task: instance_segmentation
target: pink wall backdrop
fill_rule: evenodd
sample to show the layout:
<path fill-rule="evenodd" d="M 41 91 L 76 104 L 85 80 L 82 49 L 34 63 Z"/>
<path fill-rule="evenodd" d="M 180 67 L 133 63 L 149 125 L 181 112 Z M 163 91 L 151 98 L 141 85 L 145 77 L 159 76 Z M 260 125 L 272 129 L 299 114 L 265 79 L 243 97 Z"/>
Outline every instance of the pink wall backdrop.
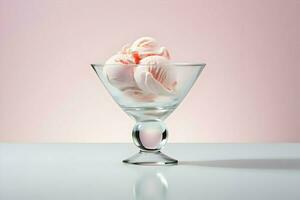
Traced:
<path fill-rule="evenodd" d="M 89 66 L 90 63 L 101 62 L 120 49 L 123 44 L 130 42 L 141 36 L 153 36 L 171 50 L 173 61 L 199 61 L 207 63 L 207 67 L 184 101 L 166 121 L 170 131 L 170 142 L 300 142 L 300 22 L 300 0 L 231 0 L 227 1 L 205 0 L 186 0 L 182 1 L 166 0 L 154 0 L 150 1 L 136 0 L 118 1 L 84 0 L 0 0 L 0 142 L 131 142 L 131 129 L 134 123 L 113 101 Z"/>

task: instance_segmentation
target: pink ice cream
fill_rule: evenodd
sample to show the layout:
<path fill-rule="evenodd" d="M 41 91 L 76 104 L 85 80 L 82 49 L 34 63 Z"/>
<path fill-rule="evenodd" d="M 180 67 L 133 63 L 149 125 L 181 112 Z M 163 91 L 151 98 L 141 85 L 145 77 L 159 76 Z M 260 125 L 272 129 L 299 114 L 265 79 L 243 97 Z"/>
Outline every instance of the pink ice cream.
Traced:
<path fill-rule="evenodd" d="M 161 56 L 150 56 L 143 58 L 140 62 L 140 66 L 135 69 L 134 78 L 138 87 L 146 93 L 150 93 L 160 95 L 168 95 L 172 94 L 173 90 L 176 85 L 176 79 L 175 72 L 169 64 L 169 62 L 165 57 Z"/>
<path fill-rule="evenodd" d="M 129 54 L 116 54 L 107 60 L 106 62 L 103 70 L 107 77 L 110 83 L 114 86 L 122 90 L 125 88 L 132 87 L 136 87 L 136 85 L 134 79 L 134 68 L 133 66 L 135 65 L 134 58 Z"/>
<path fill-rule="evenodd" d="M 172 95 L 175 89 L 176 83 L 176 76 L 175 72 L 170 65 L 170 56 L 168 51 L 166 48 L 159 45 L 156 40 L 150 37 L 142 37 L 134 42 L 130 45 L 125 45 L 120 52 L 119 52 L 106 61 L 104 68 L 104 73 L 106 74 L 109 81 L 113 86 L 121 90 L 126 94 L 136 99 L 147 99 L 155 97 L 157 95 Z"/>
<path fill-rule="evenodd" d="M 133 53 L 137 53 L 137 54 L 140 60 L 148 56 L 152 56 L 156 55 L 164 57 L 168 59 L 170 59 L 170 56 L 168 50 L 164 47 L 160 47 L 156 40 L 150 37 L 143 37 L 138 39 L 130 46 L 129 51 Z"/>

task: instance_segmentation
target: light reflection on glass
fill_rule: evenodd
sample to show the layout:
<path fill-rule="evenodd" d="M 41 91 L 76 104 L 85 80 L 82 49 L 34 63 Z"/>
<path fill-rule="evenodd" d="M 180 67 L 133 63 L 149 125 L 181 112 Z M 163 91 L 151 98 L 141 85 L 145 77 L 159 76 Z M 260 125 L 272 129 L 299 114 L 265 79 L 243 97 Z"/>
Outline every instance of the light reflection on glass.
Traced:
<path fill-rule="evenodd" d="M 168 183 L 165 177 L 160 173 L 147 173 L 149 174 L 142 175 L 136 182 L 133 189 L 133 195 L 135 200 L 165 200 L 167 199 L 168 187 Z"/>

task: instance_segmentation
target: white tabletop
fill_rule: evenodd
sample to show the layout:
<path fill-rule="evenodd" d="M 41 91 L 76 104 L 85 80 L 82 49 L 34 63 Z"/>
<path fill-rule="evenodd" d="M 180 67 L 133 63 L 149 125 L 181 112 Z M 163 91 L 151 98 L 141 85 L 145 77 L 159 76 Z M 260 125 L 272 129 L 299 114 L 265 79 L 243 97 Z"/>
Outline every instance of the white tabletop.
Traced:
<path fill-rule="evenodd" d="M 128 157 L 137 152 L 137 148 L 131 144 L 0 144 L 0 200 L 7 200 L 78 200 L 87 200 L 91 199 L 104 200 L 116 199 L 121 200 L 133 199 L 146 200 L 150 199 L 187 200 L 191 199 L 202 200 L 220 199 L 225 200 L 246 200 L 261 199 L 300 200 L 300 144 L 168 144 L 163 152 L 179 160 L 179 166 L 139 166 L 123 164 L 121 160 Z"/>

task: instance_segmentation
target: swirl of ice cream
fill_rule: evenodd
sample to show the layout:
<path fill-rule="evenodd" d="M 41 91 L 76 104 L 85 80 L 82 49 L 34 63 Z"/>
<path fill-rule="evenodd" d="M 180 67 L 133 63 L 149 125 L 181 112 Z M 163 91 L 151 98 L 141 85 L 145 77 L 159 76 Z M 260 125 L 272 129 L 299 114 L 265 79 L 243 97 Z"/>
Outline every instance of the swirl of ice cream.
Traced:
<path fill-rule="evenodd" d="M 176 75 L 174 69 L 172 69 L 169 62 L 165 57 L 161 56 L 150 56 L 146 57 L 140 61 L 140 66 L 135 69 L 134 77 L 136 82 L 137 86 L 141 89 L 146 93 L 149 93 L 158 95 L 162 94 L 163 95 L 168 95 L 172 94 L 177 83 L 176 80 Z"/>
<path fill-rule="evenodd" d="M 170 59 L 170 56 L 168 50 L 164 47 L 160 47 L 158 43 L 154 38 L 148 37 L 144 37 L 137 39 L 131 46 L 129 49 L 129 51 L 134 55 L 136 60 L 139 61 L 144 58 L 148 56 L 152 56 L 156 55 L 166 57 L 164 58 Z"/>
<path fill-rule="evenodd" d="M 156 40 L 150 37 L 141 37 L 130 45 L 125 45 L 120 52 L 108 59 L 103 70 L 111 84 L 124 92 L 124 94 L 128 95 L 135 99 L 149 99 L 156 95 L 171 95 L 174 91 L 176 84 L 176 75 L 169 62 L 170 56 L 168 51 L 165 47 L 161 47 Z"/>

